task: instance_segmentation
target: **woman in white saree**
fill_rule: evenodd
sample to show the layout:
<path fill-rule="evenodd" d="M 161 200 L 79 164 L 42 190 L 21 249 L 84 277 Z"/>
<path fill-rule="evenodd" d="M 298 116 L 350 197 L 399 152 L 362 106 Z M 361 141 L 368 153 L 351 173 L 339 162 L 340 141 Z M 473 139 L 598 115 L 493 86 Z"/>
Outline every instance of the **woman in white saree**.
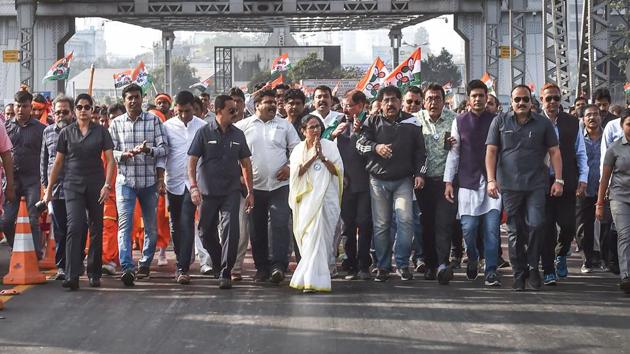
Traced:
<path fill-rule="evenodd" d="M 293 212 L 293 230 L 301 256 L 301 259 L 291 279 L 290 287 L 302 290 L 306 292 L 331 291 L 331 280 L 329 268 L 329 256 L 333 249 L 333 244 L 335 229 L 340 217 L 340 210 L 343 182 L 343 166 L 340 154 L 335 143 L 328 140 L 320 140 L 323 124 L 319 117 L 308 115 L 301 120 L 301 129 L 306 139 L 293 149 L 290 158 L 290 181 L 289 204 Z"/>

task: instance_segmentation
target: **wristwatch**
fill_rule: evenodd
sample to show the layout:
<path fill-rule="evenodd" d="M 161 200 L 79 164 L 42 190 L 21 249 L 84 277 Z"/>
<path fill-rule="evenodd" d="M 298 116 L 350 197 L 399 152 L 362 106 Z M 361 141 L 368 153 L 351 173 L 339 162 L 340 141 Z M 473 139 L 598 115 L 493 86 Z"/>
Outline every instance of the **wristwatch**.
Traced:
<path fill-rule="evenodd" d="M 556 183 L 560 184 L 564 186 L 565 183 L 563 179 L 555 179 L 554 183 Z"/>

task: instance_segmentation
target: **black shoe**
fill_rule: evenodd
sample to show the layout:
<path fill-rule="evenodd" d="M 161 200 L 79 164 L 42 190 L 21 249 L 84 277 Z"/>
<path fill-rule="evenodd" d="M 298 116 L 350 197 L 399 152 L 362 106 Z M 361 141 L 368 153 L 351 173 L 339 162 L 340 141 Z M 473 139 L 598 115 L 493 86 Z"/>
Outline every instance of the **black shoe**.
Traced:
<path fill-rule="evenodd" d="M 285 276 L 284 272 L 278 267 L 274 267 L 272 271 L 271 278 L 272 279 L 270 279 L 272 283 L 278 284 L 284 280 Z"/>
<path fill-rule="evenodd" d="M 60 267 L 57 271 L 57 272 L 54 277 L 54 280 L 65 280 L 66 276 L 65 271 L 61 268 Z"/>
<path fill-rule="evenodd" d="M 77 278 L 73 279 L 69 279 L 63 280 L 62 285 L 62 287 L 67 288 L 68 288 L 72 291 L 75 291 L 79 289 L 79 279 Z"/>
<path fill-rule="evenodd" d="M 623 278 L 619 284 L 620 289 L 626 293 L 626 294 L 630 294 L 630 277 L 625 277 L 624 280 Z"/>
<path fill-rule="evenodd" d="M 219 283 L 219 288 L 222 289 L 228 289 L 232 288 L 231 279 L 229 278 L 220 278 Z"/>
<path fill-rule="evenodd" d="M 527 283 L 531 290 L 537 291 L 540 290 L 541 286 L 542 286 L 540 273 L 538 269 L 530 269 L 528 274 Z"/>
<path fill-rule="evenodd" d="M 468 280 L 474 280 L 477 278 L 478 274 L 478 263 L 476 262 L 469 261 L 467 265 L 466 275 Z"/>
<path fill-rule="evenodd" d="M 132 286 L 134 285 L 135 277 L 136 279 L 134 272 L 130 270 L 125 270 L 127 271 L 124 271 L 121 277 L 121 281 L 123 282 L 125 286 Z"/>
<path fill-rule="evenodd" d="M 413 279 L 413 274 L 410 272 L 409 267 L 404 267 L 401 269 L 397 269 L 396 273 L 400 276 L 401 280 L 405 281 Z"/>
<path fill-rule="evenodd" d="M 609 262 L 608 267 L 609 271 L 612 273 L 616 275 L 620 275 L 620 270 L 619 266 L 617 262 Z"/>
<path fill-rule="evenodd" d="M 418 259 L 417 264 L 415 267 L 415 272 L 420 273 L 425 273 L 427 269 L 426 263 L 423 261 Z"/>
<path fill-rule="evenodd" d="M 501 282 L 496 272 L 492 272 L 487 275 L 486 275 L 484 284 L 487 286 L 492 287 L 499 287 L 501 286 Z"/>
<path fill-rule="evenodd" d="M 149 278 L 150 276 L 150 270 L 149 266 L 139 266 L 136 276 L 138 279 Z"/>
<path fill-rule="evenodd" d="M 440 269 L 437 274 L 437 278 L 440 285 L 448 285 L 451 279 L 452 281 L 453 277 L 453 271 L 452 266 L 451 268 L 450 265 L 445 268 Z"/>
<path fill-rule="evenodd" d="M 429 280 L 431 281 L 436 280 L 436 270 L 437 269 L 428 267 L 428 269 L 427 267 L 424 274 L 424 278 L 425 280 Z"/>
<path fill-rule="evenodd" d="M 355 280 L 359 279 L 357 271 L 353 270 L 349 270 L 347 274 L 344 278 L 346 280 Z"/>
<path fill-rule="evenodd" d="M 525 289 L 525 285 L 526 279 L 525 274 L 522 274 L 522 275 L 514 277 L 513 289 L 516 291 L 524 291 Z"/>
<path fill-rule="evenodd" d="M 505 268 L 510 267 L 510 263 L 501 257 L 499 257 L 498 262 L 498 268 Z"/>
<path fill-rule="evenodd" d="M 458 257 L 453 257 L 455 258 L 452 258 L 449 264 L 451 269 L 460 269 L 463 260 L 462 259 Z"/>
<path fill-rule="evenodd" d="M 96 287 L 96 288 L 101 286 L 101 283 L 100 278 L 90 278 L 89 281 L 89 285 L 92 287 Z"/>
<path fill-rule="evenodd" d="M 381 269 L 378 269 L 377 273 L 374 279 L 374 281 L 379 282 L 383 282 L 387 281 L 389 276 L 389 272 L 385 270 Z"/>
<path fill-rule="evenodd" d="M 255 283 L 263 283 L 268 281 L 269 279 L 269 273 L 265 271 L 261 271 L 257 270 L 255 274 L 253 279 Z"/>

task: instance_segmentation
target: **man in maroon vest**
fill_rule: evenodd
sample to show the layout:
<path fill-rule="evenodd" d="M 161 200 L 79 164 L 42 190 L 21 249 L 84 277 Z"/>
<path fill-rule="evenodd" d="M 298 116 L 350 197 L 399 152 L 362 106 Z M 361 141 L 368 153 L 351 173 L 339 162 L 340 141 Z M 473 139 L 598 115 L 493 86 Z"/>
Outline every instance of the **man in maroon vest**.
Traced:
<path fill-rule="evenodd" d="M 546 83 L 542 89 L 541 96 L 543 107 L 543 114 L 553 123 L 558 140 L 562 159 L 562 175 L 564 179 L 564 193 L 560 196 L 553 196 L 547 195 L 546 202 L 545 225 L 541 258 L 544 276 L 543 280 L 545 285 L 555 285 L 558 277 L 565 278 L 567 273 L 566 257 L 576 232 L 576 196 L 583 196 L 587 187 L 588 167 L 584 138 L 580 131 L 578 119 L 560 110 L 561 91 L 557 85 L 552 83 Z M 549 176 L 550 184 L 556 179 L 550 168 Z M 561 231 L 557 233 L 558 225 Z"/>
<path fill-rule="evenodd" d="M 453 180 L 458 177 L 459 187 L 457 202 L 468 257 L 467 276 L 468 280 L 474 280 L 478 274 L 479 253 L 477 249 L 477 238 L 479 225 L 483 225 L 482 233 L 484 242 L 485 270 L 485 286 L 500 286 L 501 284 L 496 271 L 500 230 L 501 208 L 501 198 L 492 198 L 486 194 L 487 179 L 485 167 L 485 142 L 494 115 L 486 110 L 486 103 L 488 99 L 487 87 L 481 80 L 472 80 L 467 87 L 468 99 L 470 110 L 459 115 L 452 123 L 451 136 L 455 141 L 448 154 L 444 175 L 445 189 L 445 197 L 451 204 L 455 202 Z"/>

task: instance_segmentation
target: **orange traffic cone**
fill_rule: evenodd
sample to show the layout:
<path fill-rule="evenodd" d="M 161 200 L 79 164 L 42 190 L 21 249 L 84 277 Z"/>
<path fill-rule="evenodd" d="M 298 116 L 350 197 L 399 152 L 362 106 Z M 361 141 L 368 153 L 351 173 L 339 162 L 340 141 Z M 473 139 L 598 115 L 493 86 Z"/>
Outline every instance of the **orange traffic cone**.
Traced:
<path fill-rule="evenodd" d="M 49 236 L 48 241 L 46 245 L 46 250 L 43 259 L 39 263 L 39 267 L 42 269 L 56 269 L 56 261 L 55 257 L 56 251 L 56 245 L 52 228 L 49 232 Z"/>
<path fill-rule="evenodd" d="M 21 285 L 36 284 L 46 282 L 46 278 L 44 274 L 39 271 L 38 262 L 34 246 L 32 233 L 25 199 L 23 197 L 20 204 L 12 254 L 11 256 L 9 273 L 3 277 L 3 284 Z"/>

